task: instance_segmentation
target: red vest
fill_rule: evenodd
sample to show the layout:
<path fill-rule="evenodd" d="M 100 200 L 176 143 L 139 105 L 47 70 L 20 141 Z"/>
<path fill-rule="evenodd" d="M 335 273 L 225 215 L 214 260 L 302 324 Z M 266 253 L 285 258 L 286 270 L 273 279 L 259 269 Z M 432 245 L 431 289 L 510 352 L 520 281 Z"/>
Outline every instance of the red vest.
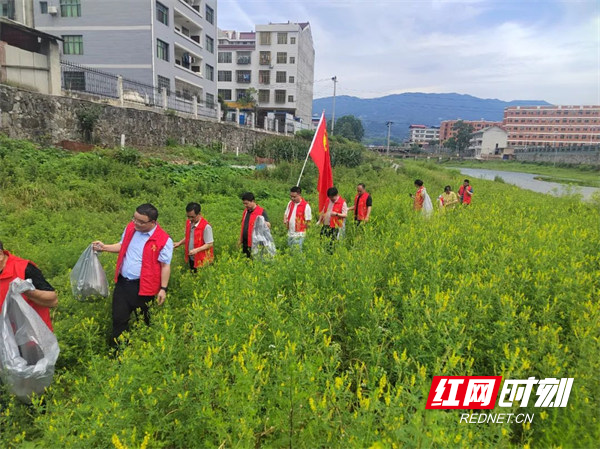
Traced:
<path fill-rule="evenodd" d="M 355 216 L 357 220 L 362 221 L 366 219 L 367 215 L 367 199 L 369 198 L 369 194 L 366 192 L 360 196 L 360 200 L 358 193 L 355 197 L 354 204 L 355 208 L 354 210 Z"/>
<path fill-rule="evenodd" d="M 307 228 L 305 214 L 306 207 L 308 203 L 302 198 L 300 203 L 296 206 L 295 225 L 295 232 L 305 232 Z M 294 209 L 295 204 L 292 200 L 288 205 L 289 209 L 287 218 L 288 224 L 289 222 Z"/>
<path fill-rule="evenodd" d="M 0 310 L 5 300 L 9 287 L 10 282 L 16 278 L 25 279 L 25 271 L 30 261 L 16 257 L 7 251 L 3 251 L 8 258 L 4 269 L 0 275 Z M 22 295 L 27 302 L 40 316 L 47 325 L 52 332 L 53 330 L 50 317 L 50 309 L 46 307 L 38 305 L 30 300 L 24 295 Z"/>
<path fill-rule="evenodd" d="M 205 244 L 203 235 L 206 227 L 209 224 L 205 218 L 201 217 L 200 221 L 194 230 L 193 237 L 193 248 L 199 248 Z M 213 261 L 214 257 L 213 247 L 207 249 L 195 254 L 194 259 L 194 269 L 207 263 L 211 263 Z M 189 262 L 189 237 L 191 226 L 191 221 L 187 220 L 186 224 L 185 243 L 185 262 Z"/>
<path fill-rule="evenodd" d="M 458 193 L 462 203 L 465 204 L 470 204 L 471 202 L 471 195 L 466 194 L 464 185 L 462 185 L 459 189 Z M 472 188 L 469 184 L 466 189 L 467 191 L 472 193 Z"/>
<path fill-rule="evenodd" d="M 331 215 L 330 220 L 329 226 L 332 228 L 340 228 L 343 226 L 344 220 L 343 218 Z M 343 208 L 343 203 L 346 201 L 339 195 L 338 198 L 333 205 L 332 212 L 341 213 Z"/>
<path fill-rule="evenodd" d="M 248 237 L 247 241 L 248 243 L 248 247 L 252 247 L 252 234 L 254 226 L 255 221 L 258 216 L 262 215 L 264 209 L 257 205 L 251 213 L 250 211 L 250 216 L 248 230 Z M 244 209 L 242 218 L 241 231 L 240 235 L 243 242 L 243 234 L 244 222 L 249 209 Z"/>
<path fill-rule="evenodd" d="M 424 186 L 420 186 L 417 190 L 417 191 L 414 197 L 414 210 L 420 210 L 423 208 L 424 198 L 422 191 L 424 190 Z"/>
<path fill-rule="evenodd" d="M 161 275 L 161 266 L 158 260 L 160 252 L 167 243 L 169 236 L 158 224 L 154 232 L 145 244 L 142 255 L 139 296 L 154 296 L 160 291 Z M 126 228 L 125 233 L 117 261 L 114 280 L 117 282 L 126 252 L 135 232 L 135 227 L 132 221 Z"/>

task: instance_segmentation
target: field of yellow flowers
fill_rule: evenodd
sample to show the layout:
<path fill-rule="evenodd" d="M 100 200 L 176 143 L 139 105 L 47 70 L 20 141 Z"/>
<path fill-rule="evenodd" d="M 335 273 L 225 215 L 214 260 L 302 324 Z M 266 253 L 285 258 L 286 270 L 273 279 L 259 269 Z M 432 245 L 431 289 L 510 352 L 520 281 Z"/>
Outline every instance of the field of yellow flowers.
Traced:
<path fill-rule="evenodd" d="M 596 448 L 600 439 L 600 379 L 600 213 L 597 202 L 583 202 L 577 196 L 558 198 L 532 193 L 501 183 L 476 180 L 473 206 L 425 219 L 411 211 L 414 178 L 423 178 L 433 200 L 448 183 L 459 189 L 461 175 L 423 163 L 406 163 L 396 172 L 374 157 L 356 168 L 334 167 L 334 179 L 341 193 L 351 204 L 356 182 L 364 182 L 375 199 L 371 223 L 359 229 L 349 226 L 346 237 L 330 255 L 319 239 L 318 229 L 310 229 L 302 255 L 288 254 L 281 220 L 299 166 L 285 163 L 266 173 L 234 169 L 220 163 L 181 166 L 112 150 L 74 155 L 3 138 L 0 142 L 0 239 L 10 251 L 35 261 L 59 292 L 59 306 L 52 314 L 61 351 L 53 384 L 32 406 L 21 405 L 0 386 L 0 447 L 121 448 L 351 448 Z M 94 239 L 116 242 L 138 203 L 152 201 L 160 211 L 159 223 L 177 240 L 183 238 L 186 202 L 199 200 L 214 229 L 216 263 L 193 275 L 185 269 L 182 252 L 175 253 L 170 289 L 165 306 L 153 309 L 152 326 L 134 325 L 126 347 L 115 359 L 109 349 L 110 299 L 79 302 L 70 294 L 69 272 L 86 246 Z M 510 412 L 536 414 L 531 424 L 460 424 L 461 410 L 425 410 L 433 375 L 495 375 L 514 379 L 564 377 L 575 378 L 567 408 L 513 408 Z M 279 254 L 273 260 L 248 262 L 236 247 L 242 210 L 239 193 L 252 190 L 270 215 Z M 317 204 L 316 173 L 310 169 L 303 184 L 310 202 Z M 114 274 L 115 255 L 100 255 L 109 278 Z"/>

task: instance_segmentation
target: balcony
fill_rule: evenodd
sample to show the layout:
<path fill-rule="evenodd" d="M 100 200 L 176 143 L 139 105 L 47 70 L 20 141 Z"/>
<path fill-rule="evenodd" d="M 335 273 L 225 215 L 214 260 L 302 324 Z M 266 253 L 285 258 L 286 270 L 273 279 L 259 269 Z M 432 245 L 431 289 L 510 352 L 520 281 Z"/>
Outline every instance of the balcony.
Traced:
<path fill-rule="evenodd" d="M 183 36 L 197 45 L 201 47 L 201 38 L 203 30 L 199 25 L 192 21 L 182 13 L 175 9 L 174 12 L 174 27 L 176 33 Z"/>
<path fill-rule="evenodd" d="M 185 4 L 188 8 L 193 9 L 196 13 L 201 14 L 201 0 L 178 0 L 182 3 Z"/>
<path fill-rule="evenodd" d="M 180 45 L 175 44 L 175 65 L 181 68 L 193 73 L 198 76 L 202 76 L 201 70 L 202 64 L 202 58 L 199 54 L 191 52 L 189 50 L 179 46 Z"/>

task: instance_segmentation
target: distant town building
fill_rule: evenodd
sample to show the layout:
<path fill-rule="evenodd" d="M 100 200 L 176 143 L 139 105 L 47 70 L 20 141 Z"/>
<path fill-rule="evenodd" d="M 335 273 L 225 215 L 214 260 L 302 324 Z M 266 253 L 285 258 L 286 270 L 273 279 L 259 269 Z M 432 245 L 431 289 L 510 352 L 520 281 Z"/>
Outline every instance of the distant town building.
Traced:
<path fill-rule="evenodd" d="M 410 143 L 425 144 L 434 141 L 439 141 L 440 137 L 440 127 L 427 127 L 426 125 L 412 124 L 409 127 L 409 132 L 410 134 L 409 139 Z"/>
<path fill-rule="evenodd" d="M 192 103 L 194 96 L 200 104 L 215 105 L 217 93 L 216 73 L 217 0 L 129 0 L 125 1 L 105 0 L 47 0 L 33 3 L 35 28 L 62 38 L 62 58 L 72 63 L 104 71 L 175 93 L 177 100 Z M 64 79 L 73 89 L 91 82 L 83 71 L 71 70 L 64 73 Z"/>
<path fill-rule="evenodd" d="M 505 108 L 504 114 L 504 127 L 508 133 L 508 146 L 517 148 L 537 146 L 546 147 L 577 146 L 596 145 L 600 144 L 600 106 L 513 106 Z"/>
<path fill-rule="evenodd" d="M 33 0 L 0 0 L 0 17 L 6 18 L 20 23 L 29 27 L 34 27 L 33 4 Z"/>
<path fill-rule="evenodd" d="M 292 117 L 306 128 L 310 128 L 312 123 L 312 110 L 315 55 L 310 23 L 288 23 L 256 25 L 256 32 L 244 32 L 219 30 L 218 55 L 218 92 L 224 99 L 235 107 L 238 100 L 246 95 L 248 89 L 253 88 L 257 91 L 256 125 L 261 128 L 265 126 L 265 120 L 276 120 L 278 131 L 283 131 L 288 117 Z"/>
<path fill-rule="evenodd" d="M 503 129 L 497 126 L 494 126 L 485 128 L 473 133 L 468 149 L 474 152 L 475 157 L 496 155 L 500 155 L 507 146 L 507 132 Z"/>
<path fill-rule="evenodd" d="M 455 136 L 456 132 L 453 128 L 456 122 L 461 121 L 472 126 L 474 132 L 478 131 L 482 129 L 494 126 L 502 126 L 503 122 L 481 120 L 477 121 L 463 120 L 458 119 L 456 120 L 452 120 L 442 121 L 440 127 L 440 133 L 439 138 L 440 142 L 444 142 L 448 139 Z"/>

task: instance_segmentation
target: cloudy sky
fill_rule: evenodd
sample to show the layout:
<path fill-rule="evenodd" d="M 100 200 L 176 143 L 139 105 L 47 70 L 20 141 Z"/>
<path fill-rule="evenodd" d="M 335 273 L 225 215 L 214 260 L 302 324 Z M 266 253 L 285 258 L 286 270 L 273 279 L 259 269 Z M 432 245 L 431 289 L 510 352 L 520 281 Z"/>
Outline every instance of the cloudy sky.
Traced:
<path fill-rule="evenodd" d="M 333 92 L 332 76 L 338 76 L 337 94 L 369 98 L 404 92 L 446 93 L 453 92 L 503 100 L 544 100 L 556 104 L 600 104 L 600 1 L 596 0 L 218 0 L 218 26 L 223 29 L 252 32 L 255 25 L 273 22 L 310 22 L 316 55 L 314 98 L 331 96 Z"/>

